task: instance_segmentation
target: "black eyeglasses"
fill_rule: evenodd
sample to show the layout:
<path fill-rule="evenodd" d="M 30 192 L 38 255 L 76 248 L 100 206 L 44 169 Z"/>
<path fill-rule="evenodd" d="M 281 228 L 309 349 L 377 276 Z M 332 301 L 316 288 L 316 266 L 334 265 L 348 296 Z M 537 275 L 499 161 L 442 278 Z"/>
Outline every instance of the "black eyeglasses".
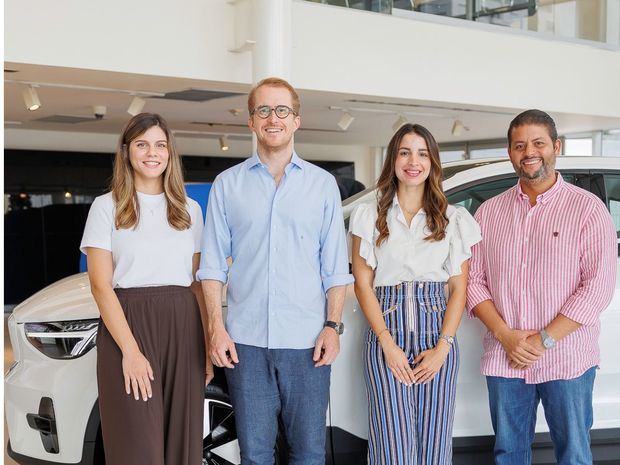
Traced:
<path fill-rule="evenodd" d="M 275 107 L 271 107 L 267 105 L 263 105 L 255 108 L 251 113 L 251 116 L 255 114 L 262 119 L 266 119 L 270 116 L 272 111 L 274 112 L 276 116 L 280 119 L 284 119 L 292 113 L 295 117 L 297 114 L 294 110 L 289 107 L 285 105 L 278 105 Z"/>

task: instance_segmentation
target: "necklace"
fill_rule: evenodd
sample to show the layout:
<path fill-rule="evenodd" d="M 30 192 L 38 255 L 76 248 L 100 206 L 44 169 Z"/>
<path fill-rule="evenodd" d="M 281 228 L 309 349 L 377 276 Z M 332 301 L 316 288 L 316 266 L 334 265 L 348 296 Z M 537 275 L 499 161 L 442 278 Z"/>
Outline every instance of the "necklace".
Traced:
<path fill-rule="evenodd" d="M 153 217 L 156 211 L 158 211 L 165 202 L 166 200 L 165 195 L 158 195 L 156 200 L 152 198 L 153 196 L 149 197 L 144 194 L 140 197 L 141 200 L 140 205 L 146 209 Z"/>

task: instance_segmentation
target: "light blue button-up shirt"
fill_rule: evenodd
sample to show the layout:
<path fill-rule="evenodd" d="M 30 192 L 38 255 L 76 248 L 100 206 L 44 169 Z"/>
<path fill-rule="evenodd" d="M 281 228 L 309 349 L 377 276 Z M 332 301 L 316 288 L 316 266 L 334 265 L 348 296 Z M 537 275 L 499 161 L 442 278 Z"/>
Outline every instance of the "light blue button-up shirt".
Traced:
<path fill-rule="evenodd" d="M 196 277 L 201 280 L 217 280 L 227 284 L 228 310 L 225 327 L 235 342 L 259 347 L 301 349 L 313 347 L 326 319 L 326 291 L 331 287 L 350 284 L 354 281 L 348 270 L 347 247 L 339 191 L 334 177 L 324 170 L 301 159 L 294 152 L 278 187 L 266 165 L 262 164 L 257 154 L 217 176 L 210 191 L 203 236 L 200 267 Z M 228 268 L 227 257 L 232 257 L 232 265 Z"/>

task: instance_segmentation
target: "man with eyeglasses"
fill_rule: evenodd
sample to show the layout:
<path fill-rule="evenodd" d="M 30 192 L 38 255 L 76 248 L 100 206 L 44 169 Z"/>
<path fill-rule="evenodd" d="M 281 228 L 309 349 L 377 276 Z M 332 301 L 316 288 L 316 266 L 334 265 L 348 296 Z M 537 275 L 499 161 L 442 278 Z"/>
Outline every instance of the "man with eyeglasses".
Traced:
<path fill-rule="evenodd" d="M 257 83 L 248 96 L 249 126 L 257 137 L 257 151 L 250 158 L 220 174 L 213 183 L 209 198 L 198 279 L 202 280 L 209 316 L 210 354 L 215 365 L 225 369 L 229 392 L 234 409 L 242 464 L 273 464 L 280 416 L 292 465 L 323 465 L 325 460 L 325 422 L 329 391 L 330 365 L 339 353 L 339 336 L 343 330 L 341 317 L 346 285 L 354 281 L 348 270 L 347 249 L 339 191 L 334 176 L 302 159 L 294 152 L 293 135 L 300 125 L 299 96 L 289 83 L 279 78 L 269 78 Z M 222 287 L 227 282 L 228 310 L 224 326 L 221 305 Z M 230 256 L 232 265 L 226 263 Z"/>

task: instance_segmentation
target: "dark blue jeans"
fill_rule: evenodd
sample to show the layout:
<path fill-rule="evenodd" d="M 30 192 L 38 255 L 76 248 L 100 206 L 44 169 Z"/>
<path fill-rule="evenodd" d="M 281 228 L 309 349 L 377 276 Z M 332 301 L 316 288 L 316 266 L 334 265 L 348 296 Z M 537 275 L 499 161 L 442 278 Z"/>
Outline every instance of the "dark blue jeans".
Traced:
<path fill-rule="evenodd" d="M 312 358 L 314 349 L 269 349 L 236 344 L 239 361 L 235 368 L 225 370 L 231 400 L 235 411 L 236 425 L 241 455 L 242 465 L 272 465 L 274 461 L 274 452 L 278 430 L 278 416 L 281 416 L 289 449 L 289 465 L 325 465 L 326 412 L 329 398 L 330 366 L 315 368 Z"/>
<path fill-rule="evenodd" d="M 496 435 L 494 451 L 496 465 L 527 465 L 531 463 L 531 445 L 534 439 L 537 406 L 541 400 L 554 448 L 557 465 L 592 465 L 592 457 L 590 447 L 590 430 L 593 421 L 592 406 L 592 394 L 596 367 L 592 367 L 579 377 L 571 380 L 558 380 L 537 384 L 526 384 L 523 379 L 487 376 L 487 383 L 492 423 Z"/>

